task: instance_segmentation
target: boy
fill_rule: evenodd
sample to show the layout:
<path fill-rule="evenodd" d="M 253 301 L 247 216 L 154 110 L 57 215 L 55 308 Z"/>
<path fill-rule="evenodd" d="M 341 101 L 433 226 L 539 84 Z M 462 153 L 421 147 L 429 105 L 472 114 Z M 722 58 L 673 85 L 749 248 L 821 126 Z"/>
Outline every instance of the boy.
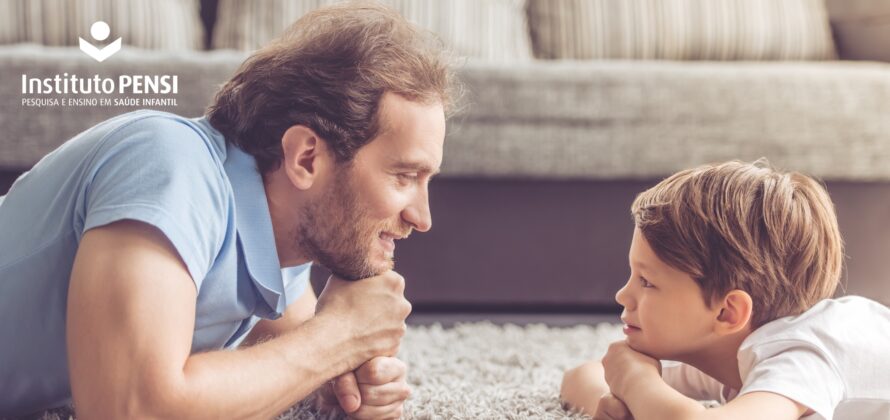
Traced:
<path fill-rule="evenodd" d="M 835 292 L 842 271 L 843 248 L 831 199 L 819 183 L 801 174 L 779 172 L 759 163 L 730 162 L 681 171 L 639 195 L 631 207 L 635 228 L 629 256 L 631 277 L 615 298 L 624 308 L 622 315 L 626 340 L 612 344 L 602 361 L 586 364 L 565 373 L 561 395 L 567 404 L 599 418 L 672 419 L 890 419 L 890 309 L 860 296 L 829 299 Z M 723 405 L 708 410 L 697 400 L 716 400 Z M 661 366 L 659 360 L 675 361 Z"/>

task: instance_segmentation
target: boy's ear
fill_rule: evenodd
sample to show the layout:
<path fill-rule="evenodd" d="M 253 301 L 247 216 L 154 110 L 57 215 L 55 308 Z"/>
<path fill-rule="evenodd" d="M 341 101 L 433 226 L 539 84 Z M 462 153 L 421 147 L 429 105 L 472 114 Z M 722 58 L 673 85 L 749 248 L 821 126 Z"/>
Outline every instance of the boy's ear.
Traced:
<path fill-rule="evenodd" d="M 720 303 L 720 311 L 717 318 L 715 326 L 716 332 L 721 335 L 726 335 L 738 332 L 748 327 L 753 311 L 753 303 L 752 299 L 748 293 L 737 289 L 727 293 Z"/>
<path fill-rule="evenodd" d="M 327 151 L 325 142 L 311 129 L 302 125 L 294 125 L 287 129 L 281 139 L 283 153 L 282 168 L 293 185 L 302 190 L 309 189 L 316 180 L 326 163 Z"/>

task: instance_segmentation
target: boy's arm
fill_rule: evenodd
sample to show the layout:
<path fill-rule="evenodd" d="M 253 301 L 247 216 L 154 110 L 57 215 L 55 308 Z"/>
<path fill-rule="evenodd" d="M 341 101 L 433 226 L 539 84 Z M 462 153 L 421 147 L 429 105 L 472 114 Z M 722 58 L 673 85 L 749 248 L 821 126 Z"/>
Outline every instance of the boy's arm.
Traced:
<path fill-rule="evenodd" d="M 619 342 L 612 345 L 604 359 L 604 370 L 606 378 L 612 392 L 627 405 L 636 420 L 659 419 L 678 420 L 743 419 L 760 418 L 797 420 L 807 411 L 806 407 L 786 397 L 768 392 L 754 392 L 740 396 L 724 406 L 713 409 L 707 409 L 699 402 L 687 397 L 670 387 L 662 378 L 658 368 L 658 361 L 633 350 L 624 342 Z"/>
<path fill-rule="evenodd" d="M 603 364 L 599 361 L 590 361 L 565 372 L 562 383 L 560 393 L 560 398 L 564 404 L 568 408 L 580 411 L 591 416 L 596 412 L 600 398 L 604 395 L 609 394 L 609 388 L 605 380 Z"/>

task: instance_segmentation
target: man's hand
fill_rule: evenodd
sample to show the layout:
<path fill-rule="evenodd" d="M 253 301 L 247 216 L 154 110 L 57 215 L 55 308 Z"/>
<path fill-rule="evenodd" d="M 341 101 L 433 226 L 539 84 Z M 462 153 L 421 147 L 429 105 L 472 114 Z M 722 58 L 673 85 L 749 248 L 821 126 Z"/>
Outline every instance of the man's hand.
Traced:
<path fill-rule="evenodd" d="M 602 361 L 605 371 L 605 379 L 612 394 L 621 399 L 625 399 L 625 395 L 633 389 L 636 384 L 641 384 L 647 381 L 661 381 L 661 365 L 658 360 L 636 351 L 631 348 L 626 341 L 622 340 L 611 344 Z"/>
<path fill-rule="evenodd" d="M 404 402 L 410 395 L 411 391 L 406 381 L 407 367 L 405 363 L 398 359 L 390 357 L 377 357 L 365 363 L 354 372 L 349 372 L 340 376 L 327 385 L 323 386 L 318 395 L 318 407 L 323 410 L 332 409 L 337 403 L 352 418 L 357 420 L 374 419 L 397 419 L 401 417 Z"/>
<path fill-rule="evenodd" d="M 352 371 L 371 359 L 380 356 L 395 356 L 398 351 L 401 339 L 406 330 L 405 320 L 411 311 L 411 305 L 404 297 L 405 282 L 403 277 L 394 271 L 390 271 L 383 274 L 358 281 L 348 281 L 331 276 L 319 297 L 316 307 L 316 319 L 326 319 L 335 328 L 343 330 L 353 343 L 348 349 L 352 356 L 347 366 L 342 366 L 340 372 L 344 373 Z"/>
<path fill-rule="evenodd" d="M 597 406 L 595 414 L 593 416 L 593 420 L 633 420 L 633 417 L 627 406 L 619 399 L 609 392 L 601 397 Z"/>

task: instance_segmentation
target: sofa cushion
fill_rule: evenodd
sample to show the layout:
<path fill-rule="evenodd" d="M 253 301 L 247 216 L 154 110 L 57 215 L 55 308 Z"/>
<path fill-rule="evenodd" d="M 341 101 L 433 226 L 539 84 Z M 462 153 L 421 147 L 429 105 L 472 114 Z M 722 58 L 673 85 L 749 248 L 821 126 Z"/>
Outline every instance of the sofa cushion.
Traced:
<path fill-rule="evenodd" d="M 97 21 L 104 21 L 111 27 L 109 41 L 122 37 L 122 44 L 152 49 L 179 50 L 201 49 L 203 42 L 203 28 L 199 16 L 199 2 L 195 0 L 7 0 L 0 3 L 0 44 L 27 43 L 36 43 L 53 46 L 78 46 L 78 36 L 93 42 L 90 33 L 91 25 Z"/>
<path fill-rule="evenodd" d="M 617 61 L 540 61 L 526 65 L 503 66 L 470 61 L 460 74 L 469 96 L 465 112 L 450 121 L 442 174 L 465 177 L 556 179 L 653 179 L 699 164 L 734 159 L 753 160 L 766 156 L 773 164 L 830 179 L 855 180 L 890 180 L 890 64 L 857 62 L 697 62 Z"/>
<path fill-rule="evenodd" d="M 720 60 L 786 60 L 829 59 L 835 56 L 824 0 L 621 0 L 529 0 L 529 18 L 536 57 L 552 59 L 617 59 Z"/>
<path fill-rule="evenodd" d="M 436 32 L 458 55 L 502 61 L 527 61 L 532 56 L 527 24 L 524 0 L 384 0 L 380 2 L 394 8 L 407 19 L 421 27 Z M 231 48 L 243 50 L 252 50 L 262 47 L 279 35 L 289 26 L 307 12 L 317 8 L 342 2 L 337 0 L 221 0 L 217 13 L 218 18 L 213 37 L 213 48 Z"/>
<path fill-rule="evenodd" d="M 0 168 L 27 169 L 48 153 L 76 134 L 108 118 L 141 108 L 141 106 L 98 105 L 94 106 L 27 106 L 21 103 L 24 98 L 105 98 L 113 100 L 131 98 L 174 98 L 176 105 L 151 107 L 189 117 L 202 115 L 220 84 L 230 78 L 237 66 L 247 57 L 244 53 L 231 51 L 171 52 L 125 47 L 111 58 L 99 64 L 75 47 L 49 47 L 32 44 L 19 44 L 9 46 L 0 46 L 0 72 L 8 82 L 0 85 L 0 126 L 5 132 L 0 138 Z M 178 93 L 162 95 L 92 94 L 81 95 L 67 94 L 23 94 L 20 80 L 23 74 L 31 78 L 51 78 L 65 73 L 82 77 L 117 78 L 121 75 L 174 75 L 178 77 Z"/>
<path fill-rule="evenodd" d="M 778 166 L 800 170 L 832 180 L 890 180 L 890 64 L 857 62 L 732 62 L 610 61 L 541 61 L 512 65 L 470 60 L 457 74 L 466 86 L 467 100 L 462 112 L 449 121 L 442 175 L 451 178 L 569 179 L 649 179 L 664 176 L 684 168 L 708 162 L 736 159 L 752 160 L 764 156 Z M 243 52 L 221 51 L 182 54 L 126 48 L 105 63 L 97 63 L 76 49 L 22 45 L 0 47 L 0 68 L 13 82 L 0 84 L 0 168 L 26 169 L 70 137 L 96 123 L 135 108 L 116 106 L 76 107 L 23 107 L 21 86 L 16 80 L 22 74 L 44 78 L 63 73 L 109 77 L 122 74 L 174 74 L 180 77 L 176 106 L 155 108 L 189 116 L 201 115 L 218 88 L 247 56 Z"/>

